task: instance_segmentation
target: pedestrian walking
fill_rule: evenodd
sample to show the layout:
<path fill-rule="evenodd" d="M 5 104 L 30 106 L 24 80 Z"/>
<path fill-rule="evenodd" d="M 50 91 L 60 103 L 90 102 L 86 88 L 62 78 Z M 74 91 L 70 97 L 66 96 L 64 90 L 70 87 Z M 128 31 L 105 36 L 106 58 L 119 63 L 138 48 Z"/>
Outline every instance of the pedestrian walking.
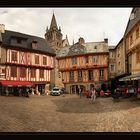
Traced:
<path fill-rule="evenodd" d="M 94 87 L 92 87 L 91 90 L 91 103 L 95 102 L 96 98 L 96 91 Z"/>
<path fill-rule="evenodd" d="M 29 88 L 26 89 L 26 93 L 25 97 L 28 97 L 29 99 Z"/>
<path fill-rule="evenodd" d="M 20 89 L 17 91 L 19 92 L 19 96 L 22 96 L 22 90 Z"/>
<path fill-rule="evenodd" d="M 82 88 L 79 88 L 79 95 L 81 99 L 82 96 Z"/>

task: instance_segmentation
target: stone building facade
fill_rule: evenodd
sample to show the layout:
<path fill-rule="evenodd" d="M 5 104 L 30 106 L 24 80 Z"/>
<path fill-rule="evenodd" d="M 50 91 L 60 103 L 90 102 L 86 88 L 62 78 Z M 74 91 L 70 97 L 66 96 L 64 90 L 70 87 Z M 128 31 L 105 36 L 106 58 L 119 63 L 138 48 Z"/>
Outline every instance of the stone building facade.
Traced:
<path fill-rule="evenodd" d="M 110 80 L 114 80 L 114 79 L 116 75 L 116 56 L 115 47 L 117 46 L 109 46 L 109 78 Z"/>

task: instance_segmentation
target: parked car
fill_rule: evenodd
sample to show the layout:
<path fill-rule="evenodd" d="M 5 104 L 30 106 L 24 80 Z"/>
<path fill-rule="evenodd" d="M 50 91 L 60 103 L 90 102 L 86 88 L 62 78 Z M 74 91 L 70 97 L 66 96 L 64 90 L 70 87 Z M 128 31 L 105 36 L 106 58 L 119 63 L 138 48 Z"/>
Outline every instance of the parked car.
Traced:
<path fill-rule="evenodd" d="M 115 99 L 119 99 L 120 96 L 121 98 L 121 89 L 119 87 L 115 89 L 112 95 L 113 98 Z"/>
<path fill-rule="evenodd" d="M 61 90 L 57 87 L 54 87 L 51 92 L 51 95 L 58 96 L 61 94 Z"/>
<path fill-rule="evenodd" d="M 135 86 L 131 85 L 124 85 L 122 86 L 118 86 L 116 90 L 118 94 L 118 96 L 122 97 L 120 96 L 124 97 L 128 97 L 135 96 L 137 95 L 137 91 Z"/>
<path fill-rule="evenodd" d="M 136 96 L 137 95 L 137 91 L 135 86 L 129 85 L 126 92 L 128 94 L 131 96 Z"/>

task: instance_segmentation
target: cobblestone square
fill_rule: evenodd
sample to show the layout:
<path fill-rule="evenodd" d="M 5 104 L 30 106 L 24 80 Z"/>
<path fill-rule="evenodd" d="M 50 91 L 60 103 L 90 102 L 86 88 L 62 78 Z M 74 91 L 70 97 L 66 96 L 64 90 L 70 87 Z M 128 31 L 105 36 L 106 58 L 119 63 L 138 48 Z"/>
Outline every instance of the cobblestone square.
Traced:
<path fill-rule="evenodd" d="M 81 99 L 76 95 L 65 94 L 60 96 L 37 96 L 32 94 L 30 98 L 22 97 L 10 97 L 0 96 L 0 107 L 1 105 L 0 114 L 0 132 L 135 132 L 140 132 L 140 100 L 122 99 L 118 102 L 113 101 L 112 97 L 106 98 L 97 98 L 96 103 L 90 103 L 90 99 L 83 97 Z"/>

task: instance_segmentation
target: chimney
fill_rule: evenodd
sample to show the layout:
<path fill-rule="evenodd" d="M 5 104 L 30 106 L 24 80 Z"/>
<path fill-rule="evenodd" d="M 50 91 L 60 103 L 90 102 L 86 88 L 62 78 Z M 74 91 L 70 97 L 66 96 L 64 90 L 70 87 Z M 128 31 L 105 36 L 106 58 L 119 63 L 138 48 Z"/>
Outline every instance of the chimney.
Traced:
<path fill-rule="evenodd" d="M 81 38 L 80 36 L 79 40 L 79 44 L 81 44 L 85 43 L 85 42 L 84 38 Z"/>
<path fill-rule="evenodd" d="M 5 33 L 5 25 L 4 24 L 0 24 L 0 33 Z"/>
<path fill-rule="evenodd" d="M 108 38 L 105 38 L 104 41 L 106 43 L 108 43 Z"/>

